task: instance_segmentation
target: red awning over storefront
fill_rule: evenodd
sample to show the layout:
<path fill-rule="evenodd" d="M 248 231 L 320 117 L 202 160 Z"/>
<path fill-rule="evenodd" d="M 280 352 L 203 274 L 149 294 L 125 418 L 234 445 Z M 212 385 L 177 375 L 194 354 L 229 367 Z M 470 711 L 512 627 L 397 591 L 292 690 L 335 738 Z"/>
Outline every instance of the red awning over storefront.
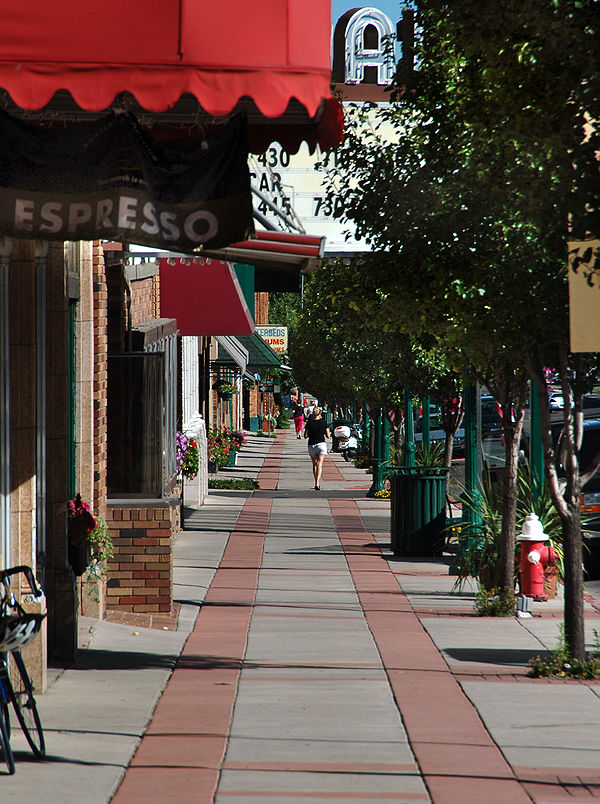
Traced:
<path fill-rule="evenodd" d="M 108 108 L 121 93 L 128 93 L 145 112 L 166 113 L 183 98 L 192 96 L 206 115 L 217 119 L 247 105 L 269 125 L 298 115 L 298 103 L 315 130 L 313 137 L 324 147 L 331 147 L 341 140 L 342 122 L 339 104 L 330 97 L 330 3 L 325 0 L 218 0 L 163 0 L 149 5 L 147 0 L 104 0 L 100 3 L 83 3 L 78 0 L 30 0 L 26 3 L 0 0 L 0 85 L 20 109 L 39 110 L 51 104 L 56 94 L 67 91 L 80 109 L 94 113 Z"/>
<path fill-rule="evenodd" d="M 189 258 L 160 258 L 160 317 L 176 318 L 179 334 L 184 335 L 245 335 L 254 333 L 254 322 L 233 267 L 221 261 L 194 257 Z"/>
<path fill-rule="evenodd" d="M 283 232 L 259 231 L 255 235 L 254 239 L 231 244 L 221 250 L 205 250 L 206 255 L 229 261 L 269 268 L 293 269 L 297 273 L 310 274 L 319 266 L 323 257 L 326 237 L 320 236 L 294 234 Z"/>

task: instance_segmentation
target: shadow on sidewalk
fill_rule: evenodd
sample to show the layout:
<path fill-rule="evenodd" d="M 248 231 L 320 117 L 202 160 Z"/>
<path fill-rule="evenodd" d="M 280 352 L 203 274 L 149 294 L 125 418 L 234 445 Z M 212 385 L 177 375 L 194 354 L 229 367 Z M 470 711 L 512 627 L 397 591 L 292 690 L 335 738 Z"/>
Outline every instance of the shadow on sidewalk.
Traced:
<path fill-rule="evenodd" d="M 443 651 L 447 656 L 454 660 L 466 663 L 488 664 L 506 666 L 527 666 L 530 659 L 538 655 L 547 657 L 551 655 L 551 651 L 540 648 L 540 650 L 530 649 L 514 649 L 478 648 L 444 648 Z"/>
<path fill-rule="evenodd" d="M 177 653 L 171 655 L 129 651 L 100 650 L 89 647 L 78 654 L 74 663 L 68 667 L 73 670 L 136 670 L 147 668 L 169 669 L 173 667 L 177 660 Z"/>
<path fill-rule="evenodd" d="M 253 493 L 255 497 L 271 498 L 275 499 L 286 498 L 298 498 L 302 499 L 309 498 L 313 500 L 326 499 L 365 499 L 367 489 L 336 489 L 326 490 L 322 488 L 318 492 L 311 488 L 306 490 L 290 489 L 279 489 L 275 490 L 261 489 L 255 490 Z"/>

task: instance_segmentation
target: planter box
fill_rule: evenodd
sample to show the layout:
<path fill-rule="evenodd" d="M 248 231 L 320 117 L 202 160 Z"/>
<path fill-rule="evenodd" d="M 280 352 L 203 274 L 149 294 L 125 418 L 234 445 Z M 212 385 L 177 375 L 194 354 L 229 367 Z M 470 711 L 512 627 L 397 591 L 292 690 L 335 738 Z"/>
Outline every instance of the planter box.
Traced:
<path fill-rule="evenodd" d="M 208 464 L 208 473 L 211 474 L 216 474 L 218 470 L 219 466 L 217 461 L 210 461 L 209 459 Z"/>
<path fill-rule="evenodd" d="M 238 453 L 236 450 L 230 450 L 228 454 L 228 467 L 232 467 L 236 466 Z"/>

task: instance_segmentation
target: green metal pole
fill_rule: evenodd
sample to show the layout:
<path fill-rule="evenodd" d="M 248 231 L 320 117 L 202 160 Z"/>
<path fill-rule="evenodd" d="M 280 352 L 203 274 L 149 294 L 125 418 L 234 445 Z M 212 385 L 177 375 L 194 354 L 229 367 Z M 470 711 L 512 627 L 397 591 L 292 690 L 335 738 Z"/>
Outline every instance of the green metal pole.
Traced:
<path fill-rule="evenodd" d="M 422 440 L 423 446 L 426 451 L 429 451 L 430 443 L 430 397 L 425 395 L 422 399 Z"/>
<path fill-rule="evenodd" d="M 530 430 L 529 459 L 531 476 L 533 489 L 536 495 L 540 495 L 543 484 L 544 474 L 544 457 L 542 440 L 541 435 L 541 421 L 539 401 L 536 384 L 531 380 L 529 384 L 530 404 Z"/>
<path fill-rule="evenodd" d="M 371 486 L 367 493 L 368 498 L 374 496 L 376 492 L 383 489 L 383 483 L 381 463 L 382 463 L 381 449 L 382 443 L 382 410 L 378 409 L 375 414 L 374 419 L 374 443 L 373 468 L 373 478 Z"/>
<path fill-rule="evenodd" d="M 407 390 L 404 399 L 404 413 L 405 435 L 405 441 L 404 464 L 407 467 L 414 467 L 416 463 L 415 458 L 416 447 L 414 439 L 414 420 L 413 415 L 412 392 Z"/>

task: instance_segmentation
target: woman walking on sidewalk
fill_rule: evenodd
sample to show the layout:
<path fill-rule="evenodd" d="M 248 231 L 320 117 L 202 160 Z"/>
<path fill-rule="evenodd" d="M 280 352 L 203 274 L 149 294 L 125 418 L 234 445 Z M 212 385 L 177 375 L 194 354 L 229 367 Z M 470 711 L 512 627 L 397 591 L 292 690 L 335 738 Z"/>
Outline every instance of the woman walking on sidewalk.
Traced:
<path fill-rule="evenodd" d="M 294 402 L 292 413 L 296 431 L 297 439 L 300 439 L 304 422 L 304 409 L 298 402 Z"/>
<path fill-rule="evenodd" d="M 326 438 L 331 438 L 328 424 L 322 417 L 321 407 L 314 407 L 313 412 L 306 422 L 304 433 L 304 438 L 308 438 L 308 451 L 312 460 L 314 481 L 315 481 L 314 490 L 320 490 L 320 482 L 324 458 L 327 453 L 327 447 Z"/>

